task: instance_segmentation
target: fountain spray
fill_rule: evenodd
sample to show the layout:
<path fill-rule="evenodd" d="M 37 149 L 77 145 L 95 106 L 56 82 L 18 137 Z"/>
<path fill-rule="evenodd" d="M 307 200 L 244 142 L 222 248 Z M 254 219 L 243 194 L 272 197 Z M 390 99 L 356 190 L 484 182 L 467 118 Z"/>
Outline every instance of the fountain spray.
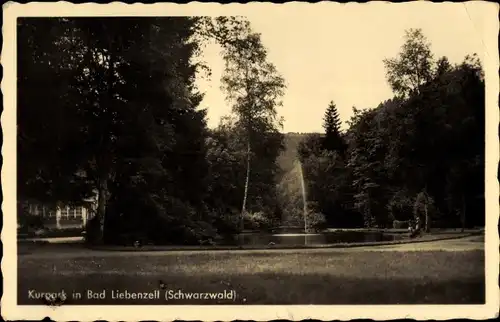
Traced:
<path fill-rule="evenodd" d="M 307 245 L 307 205 L 306 192 L 304 179 L 302 165 L 300 161 L 298 161 L 299 174 L 300 178 L 302 194 L 303 208 L 304 224 L 305 242 Z"/>

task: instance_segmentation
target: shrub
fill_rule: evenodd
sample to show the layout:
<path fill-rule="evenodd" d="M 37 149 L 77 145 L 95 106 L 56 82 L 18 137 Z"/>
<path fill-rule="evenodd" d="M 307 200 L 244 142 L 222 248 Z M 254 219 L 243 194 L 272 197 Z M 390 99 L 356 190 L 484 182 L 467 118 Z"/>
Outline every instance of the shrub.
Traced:
<path fill-rule="evenodd" d="M 407 219 L 407 221 L 394 220 L 393 223 L 393 228 L 396 229 L 407 229 L 409 227 L 410 223 Z"/>
<path fill-rule="evenodd" d="M 44 221 L 42 216 L 36 215 L 31 214 L 28 210 L 24 205 L 20 205 L 17 212 L 18 216 L 19 230 L 23 232 L 34 231 L 39 230 L 44 228 Z"/>
<path fill-rule="evenodd" d="M 322 230 L 327 228 L 327 222 L 325 217 L 323 213 L 309 213 L 307 217 L 308 221 L 308 227 L 312 228 L 317 231 Z"/>
<path fill-rule="evenodd" d="M 398 191 L 393 194 L 391 198 L 388 202 L 386 207 L 389 212 L 389 217 L 394 220 L 402 221 L 411 219 L 412 215 L 412 212 L 414 204 L 414 200 L 407 191 L 403 190 L 402 191 Z"/>
<path fill-rule="evenodd" d="M 420 228 L 428 232 L 430 229 L 431 220 L 436 216 L 436 211 L 433 198 L 424 190 L 417 195 L 414 205 L 414 209 L 413 211 L 415 219 L 420 221 Z"/>
<path fill-rule="evenodd" d="M 262 212 L 246 212 L 244 216 L 244 227 L 247 229 L 263 229 L 268 227 L 272 224 L 271 223 L 270 219 L 266 217 L 266 215 Z"/>
<path fill-rule="evenodd" d="M 100 224 L 98 218 L 94 216 L 89 220 L 88 220 L 86 225 L 85 228 L 85 239 L 87 243 L 89 243 L 93 244 L 99 242 L 100 230 Z"/>
<path fill-rule="evenodd" d="M 212 209 L 208 211 L 211 221 L 216 229 L 219 237 L 230 236 L 238 233 L 238 227 L 240 219 L 240 213 L 234 209 L 227 208 L 223 209 Z"/>

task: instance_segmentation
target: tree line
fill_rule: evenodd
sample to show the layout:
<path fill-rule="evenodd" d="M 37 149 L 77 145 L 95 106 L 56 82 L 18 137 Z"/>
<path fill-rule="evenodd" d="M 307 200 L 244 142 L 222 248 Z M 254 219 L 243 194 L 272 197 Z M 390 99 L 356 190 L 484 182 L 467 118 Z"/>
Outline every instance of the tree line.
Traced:
<path fill-rule="evenodd" d="M 327 108 L 324 119 L 325 135 L 317 134 L 308 135 L 298 146 L 299 157 L 305 169 L 309 192 L 309 198 L 317 203 L 315 211 L 323 213 L 329 225 L 340 227 L 398 227 L 403 222 L 420 220 L 422 228 L 483 226 L 485 218 L 484 198 L 485 126 L 485 93 L 484 78 L 480 62 L 476 55 L 468 56 L 459 64 L 451 64 L 447 57 L 434 58 L 427 40 L 420 29 L 411 29 L 406 31 L 404 43 L 397 57 L 384 60 L 387 79 L 394 93 L 394 97 L 379 104 L 376 108 L 363 110 L 353 107 L 353 115 L 348 122 L 348 130 L 341 132 L 337 108 L 333 102 Z"/>

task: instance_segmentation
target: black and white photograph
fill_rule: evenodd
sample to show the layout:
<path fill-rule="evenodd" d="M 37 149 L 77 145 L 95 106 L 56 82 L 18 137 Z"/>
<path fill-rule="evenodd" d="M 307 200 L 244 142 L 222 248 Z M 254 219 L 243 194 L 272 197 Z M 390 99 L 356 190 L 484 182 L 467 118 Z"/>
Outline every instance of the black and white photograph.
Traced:
<path fill-rule="evenodd" d="M 2 66 L 4 71 L 2 129 L 3 251 L 2 269 L 5 280 L 2 309 L 5 319 L 126 320 L 231 320 L 397 318 L 432 319 L 467 318 L 494 318 L 499 311 L 498 92 L 498 5 L 486 2 L 420 3 L 339 3 L 159 4 L 154 5 L 42 3 L 4 4 Z"/>

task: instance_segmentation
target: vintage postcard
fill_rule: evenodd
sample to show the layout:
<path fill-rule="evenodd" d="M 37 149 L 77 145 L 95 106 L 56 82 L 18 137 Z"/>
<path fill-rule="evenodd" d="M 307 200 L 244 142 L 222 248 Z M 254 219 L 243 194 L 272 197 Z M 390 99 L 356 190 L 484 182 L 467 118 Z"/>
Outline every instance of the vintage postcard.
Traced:
<path fill-rule="evenodd" d="M 248 4 L 190 3 L 125 4 L 7 3 L 3 5 L 2 89 L 4 108 L 1 119 L 2 128 L 3 258 L 4 294 L 0 303 L 3 319 L 104 320 L 114 321 L 161 320 L 328 320 L 412 318 L 422 320 L 460 318 L 483 319 L 498 316 L 499 305 L 498 102 L 499 85 L 498 4 L 476 1 L 463 3 L 327 3 Z"/>

